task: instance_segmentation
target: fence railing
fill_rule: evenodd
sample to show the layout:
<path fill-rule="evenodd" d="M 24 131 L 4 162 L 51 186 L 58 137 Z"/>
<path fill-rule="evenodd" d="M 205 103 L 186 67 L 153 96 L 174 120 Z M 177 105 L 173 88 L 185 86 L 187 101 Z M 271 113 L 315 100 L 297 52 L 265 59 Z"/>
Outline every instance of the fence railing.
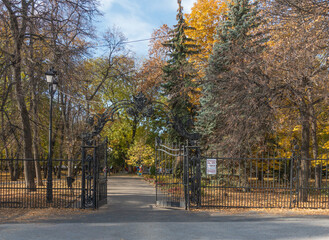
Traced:
<path fill-rule="evenodd" d="M 329 208 L 329 186 L 328 171 L 329 159 L 308 159 L 304 160 L 299 158 L 234 158 L 209 157 L 202 157 L 201 162 L 201 207 L 216 208 L 221 207 L 262 208 Z"/>
<path fill-rule="evenodd" d="M 57 159 L 53 160 L 53 167 L 52 171 L 53 175 L 52 179 L 53 193 L 53 198 L 52 202 L 47 202 L 46 198 L 47 190 L 47 160 L 41 159 L 37 160 L 29 159 L 0 159 L 0 208 L 44 208 L 48 207 L 61 208 L 81 208 L 81 194 L 82 190 L 81 179 L 81 160 L 61 160 Z M 31 186 L 27 187 L 24 172 L 24 163 L 28 162 L 33 164 L 33 171 L 31 171 L 35 186 Z"/>
<path fill-rule="evenodd" d="M 329 158 L 315 159 L 303 159 L 295 152 L 289 157 L 284 158 L 270 155 L 258 157 L 225 157 L 209 154 L 202 155 L 197 145 L 186 146 L 162 144 L 160 141 L 156 146 L 156 197 L 158 204 L 182 207 L 185 201 L 185 208 L 300 208 L 329 209 Z"/>

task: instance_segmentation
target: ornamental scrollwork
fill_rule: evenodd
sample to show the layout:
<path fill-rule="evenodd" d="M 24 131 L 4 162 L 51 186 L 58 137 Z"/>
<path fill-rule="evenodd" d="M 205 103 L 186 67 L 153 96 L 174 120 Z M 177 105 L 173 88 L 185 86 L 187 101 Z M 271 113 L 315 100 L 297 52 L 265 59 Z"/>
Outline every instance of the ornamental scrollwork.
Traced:
<path fill-rule="evenodd" d="M 88 145 L 92 145 L 93 138 L 101 133 L 102 130 L 107 122 L 115 120 L 114 116 L 121 110 L 125 109 L 128 115 L 134 118 L 138 119 L 147 117 L 151 117 L 155 114 L 155 110 L 159 110 L 165 114 L 167 124 L 172 126 L 175 131 L 181 136 L 189 140 L 198 140 L 201 136 L 197 133 L 191 133 L 186 130 L 187 129 L 186 124 L 184 125 L 182 120 L 178 117 L 173 115 L 172 112 L 167 105 L 158 101 L 152 101 L 145 96 L 141 91 L 137 95 L 132 97 L 131 100 L 125 100 L 119 101 L 113 104 L 102 113 L 93 115 L 87 119 L 87 123 L 92 127 L 92 131 L 83 134 L 82 137 L 83 141 Z"/>

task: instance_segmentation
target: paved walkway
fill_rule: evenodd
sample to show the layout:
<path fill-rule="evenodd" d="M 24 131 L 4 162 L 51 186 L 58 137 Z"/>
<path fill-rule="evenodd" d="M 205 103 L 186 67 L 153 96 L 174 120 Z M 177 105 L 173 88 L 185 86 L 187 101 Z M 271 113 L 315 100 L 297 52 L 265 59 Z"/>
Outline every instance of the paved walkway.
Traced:
<path fill-rule="evenodd" d="M 329 216 L 294 217 L 264 216 L 259 215 L 225 216 L 220 213 L 188 212 L 183 210 L 158 208 L 154 207 L 155 195 L 155 189 L 140 178 L 127 176 L 116 176 L 109 179 L 109 204 L 101 209 L 90 214 L 83 214 L 64 220 L 44 220 L 31 223 L 0 224 L 0 240 L 45 240 L 49 239 L 60 240 L 64 239 L 79 240 L 95 239 L 142 240 L 154 239 L 159 240 L 168 239 L 194 239 L 211 240 L 215 239 L 232 240 L 279 240 L 283 239 L 296 240 L 329 240 Z"/>

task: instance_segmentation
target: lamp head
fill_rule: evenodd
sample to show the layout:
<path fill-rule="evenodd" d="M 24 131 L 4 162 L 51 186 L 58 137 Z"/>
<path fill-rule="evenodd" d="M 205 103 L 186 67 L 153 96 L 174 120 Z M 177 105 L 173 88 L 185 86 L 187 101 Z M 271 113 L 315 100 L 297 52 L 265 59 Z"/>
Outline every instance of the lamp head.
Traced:
<path fill-rule="evenodd" d="M 47 82 L 49 84 L 53 84 L 54 82 L 54 78 L 56 74 L 56 72 L 53 68 L 49 68 L 51 69 L 49 70 L 45 73 Z"/>

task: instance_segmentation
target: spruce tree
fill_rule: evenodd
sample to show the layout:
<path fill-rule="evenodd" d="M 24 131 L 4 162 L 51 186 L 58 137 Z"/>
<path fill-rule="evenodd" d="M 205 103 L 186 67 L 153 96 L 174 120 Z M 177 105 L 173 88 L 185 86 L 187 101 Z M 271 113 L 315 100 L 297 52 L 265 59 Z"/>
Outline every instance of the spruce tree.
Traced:
<path fill-rule="evenodd" d="M 196 71 L 193 66 L 193 63 L 189 62 L 189 56 L 199 53 L 199 47 L 195 44 L 195 40 L 189 38 L 186 34 L 186 30 L 195 30 L 186 24 L 183 13 L 183 9 L 181 4 L 181 0 L 177 0 L 178 4 L 177 23 L 174 28 L 170 33 L 173 37 L 162 45 L 169 48 L 169 59 L 163 69 L 163 76 L 164 80 L 162 86 L 164 95 L 168 98 L 168 102 L 173 114 L 183 122 L 186 127 L 186 130 L 190 130 L 193 124 L 192 123 L 196 113 L 196 108 L 190 99 L 193 95 L 197 84 L 193 80 L 196 75 Z"/>
<path fill-rule="evenodd" d="M 261 55 L 264 50 L 264 43 L 267 40 L 264 34 L 257 30 L 261 22 L 257 6 L 258 2 L 251 3 L 247 0 L 232 0 L 229 5 L 227 14 L 224 21 L 219 24 L 217 34 L 217 41 L 214 46 L 212 55 L 210 57 L 206 77 L 202 84 L 202 96 L 200 100 L 201 106 L 198 117 L 198 129 L 203 135 L 205 140 L 223 148 L 220 149 L 231 154 L 243 151 L 242 148 L 249 148 L 253 143 L 253 141 L 258 141 L 265 130 L 268 130 L 268 123 L 270 111 L 266 95 L 266 82 L 260 66 L 262 61 Z"/>

